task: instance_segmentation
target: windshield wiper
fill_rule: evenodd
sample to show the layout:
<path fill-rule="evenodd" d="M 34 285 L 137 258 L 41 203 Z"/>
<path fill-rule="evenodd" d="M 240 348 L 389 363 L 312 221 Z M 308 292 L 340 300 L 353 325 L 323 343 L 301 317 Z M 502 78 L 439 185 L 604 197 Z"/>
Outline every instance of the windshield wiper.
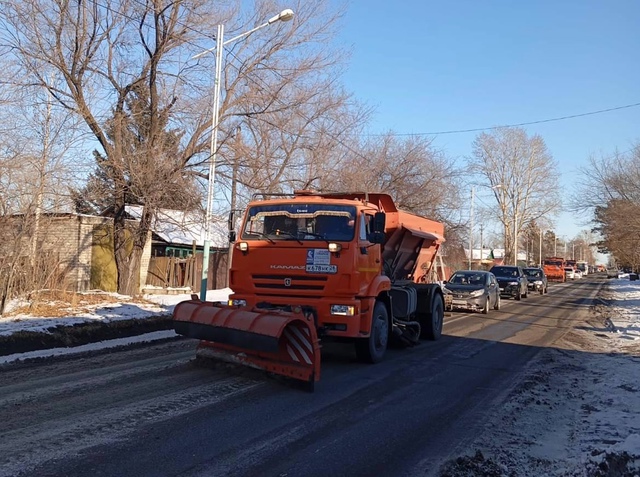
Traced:
<path fill-rule="evenodd" d="M 297 234 L 284 230 L 277 229 L 276 231 L 276 235 L 285 235 L 290 237 L 296 240 L 300 244 L 302 245 L 303 243 L 297 236 Z"/>
<path fill-rule="evenodd" d="M 263 238 L 267 239 L 270 243 L 275 244 L 275 241 L 267 234 L 263 232 L 253 231 L 252 232 L 248 232 L 247 235 L 256 235 Z"/>

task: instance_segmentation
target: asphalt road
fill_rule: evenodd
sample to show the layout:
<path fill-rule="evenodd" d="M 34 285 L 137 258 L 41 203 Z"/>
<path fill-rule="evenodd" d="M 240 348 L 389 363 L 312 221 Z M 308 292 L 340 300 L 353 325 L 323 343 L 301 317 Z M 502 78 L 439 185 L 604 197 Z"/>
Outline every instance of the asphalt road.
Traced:
<path fill-rule="evenodd" d="M 480 431 L 485 419 L 499 408 L 509 391 L 524 375 L 527 364 L 541 348 L 550 346 L 572 326 L 582 323 L 603 280 L 588 277 L 576 282 L 550 285 L 548 295 L 531 295 L 520 302 L 502 300 L 503 309 L 486 315 L 455 312 L 446 318 L 443 338 L 406 350 L 391 349 L 385 361 L 376 365 L 359 364 L 350 345 L 326 345 L 323 349 L 322 378 L 312 395 L 297 388 L 287 380 L 272 378 L 259 371 L 223 364 L 202 367 L 195 362 L 195 341 L 183 340 L 79 357 L 5 367 L 0 374 L 0 476 L 28 475 L 51 476 L 409 476 L 436 475 L 441 462 L 463 451 Z"/>

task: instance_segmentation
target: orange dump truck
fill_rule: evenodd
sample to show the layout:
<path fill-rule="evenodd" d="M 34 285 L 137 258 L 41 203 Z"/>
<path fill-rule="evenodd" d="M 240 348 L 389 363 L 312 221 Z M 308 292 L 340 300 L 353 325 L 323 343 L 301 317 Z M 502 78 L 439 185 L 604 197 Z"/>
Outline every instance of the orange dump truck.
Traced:
<path fill-rule="evenodd" d="M 201 340 L 196 354 L 240 363 L 308 382 L 310 389 L 320 377 L 321 341 L 334 340 L 353 344 L 358 359 L 372 363 L 382 360 L 391 339 L 409 345 L 417 343 L 420 338 L 435 340 L 441 336 L 446 298 L 439 284 L 425 282 L 443 239 L 444 224 L 397 209 L 390 195 L 373 193 L 317 193 L 297 190 L 293 195 L 271 196 L 248 204 L 238 237 L 232 230 L 230 236 L 233 246 L 229 285 L 233 291 L 227 306 L 193 299 L 179 303 L 174 310 L 174 328 L 177 333 Z"/>
<path fill-rule="evenodd" d="M 547 276 L 547 281 L 565 282 L 566 280 L 564 268 L 566 263 L 563 257 L 546 257 L 543 262 L 543 267 L 544 271 Z"/>

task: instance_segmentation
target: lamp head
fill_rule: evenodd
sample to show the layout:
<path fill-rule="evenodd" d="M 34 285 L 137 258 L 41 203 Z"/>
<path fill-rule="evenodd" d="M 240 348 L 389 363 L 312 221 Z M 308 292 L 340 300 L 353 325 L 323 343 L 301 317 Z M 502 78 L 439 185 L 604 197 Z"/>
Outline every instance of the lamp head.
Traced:
<path fill-rule="evenodd" d="M 289 9 L 285 9 L 277 15 L 273 17 L 268 20 L 268 24 L 271 24 L 277 21 L 287 21 L 291 20 L 294 16 L 294 14 L 293 10 Z"/>

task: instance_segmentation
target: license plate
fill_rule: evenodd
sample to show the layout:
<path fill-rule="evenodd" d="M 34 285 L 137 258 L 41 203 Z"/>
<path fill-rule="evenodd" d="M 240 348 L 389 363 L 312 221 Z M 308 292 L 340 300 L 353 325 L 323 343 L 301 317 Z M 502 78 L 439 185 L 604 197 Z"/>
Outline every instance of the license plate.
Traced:
<path fill-rule="evenodd" d="M 499 291 L 502 292 L 504 291 L 504 288 L 499 288 Z"/>
<path fill-rule="evenodd" d="M 467 304 L 466 300 L 453 300 L 453 305 L 465 305 Z"/>

